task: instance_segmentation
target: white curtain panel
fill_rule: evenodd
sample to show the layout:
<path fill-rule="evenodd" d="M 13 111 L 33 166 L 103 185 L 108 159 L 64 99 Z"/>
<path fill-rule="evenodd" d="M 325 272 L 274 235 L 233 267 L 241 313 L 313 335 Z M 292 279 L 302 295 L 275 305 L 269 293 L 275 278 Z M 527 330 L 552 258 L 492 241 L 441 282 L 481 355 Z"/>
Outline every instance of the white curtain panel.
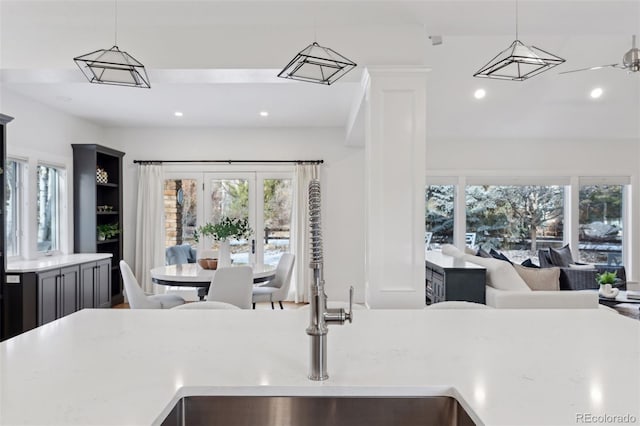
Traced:
<path fill-rule="evenodd" d="M 164 292 L 165 289 L 152 283 L 150 270 L 155 267 L 164 265 L 163 216 L 164 205 L 163 200 L 163 170 L 162 165 L 150 164 L 141 164 L 139 168 L 138 183 L 135 252 L 135 274 L 141 286 L 146 293 Z"/>
<path fill-rule="evenodd" d="M 313 278 L 311 269 L 309 268 L 310 256 L 310 232 L 308 220 L 308 188 L 309 184 L 312 179 L 320 179 L 320 169 L 319 165 L 298 164 L 296 168 L 294 202 L 293 205 L 293 224 L 294 234 L 292 250 L 296 257 L 295 266 L 295 270 L 292 279 L 292 288 L 294 292 L 294 299 L 296 303 L 309 301 L 310 286 Z"/>

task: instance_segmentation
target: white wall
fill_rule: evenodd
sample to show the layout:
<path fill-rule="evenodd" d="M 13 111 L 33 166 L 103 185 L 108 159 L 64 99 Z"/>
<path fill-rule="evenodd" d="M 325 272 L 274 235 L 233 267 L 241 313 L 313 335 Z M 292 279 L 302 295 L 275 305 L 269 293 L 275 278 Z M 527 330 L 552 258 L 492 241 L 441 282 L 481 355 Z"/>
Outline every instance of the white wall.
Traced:
<path fill-rule="evenodd" d="M 356 301 L 364 301 L 364 237 L 363 210 L 364 194 L 363 149 L 344 147 L 344 132 L 340 129 L 303 128 L 295 129 L 186 129 L 163 128 L 119 128 L 107 130 L 106 145 L 125 151 L 124 164 L 124 234 L 124 256 L 132 265 L 135 257 L 135 210 L 137 191 L 137 167 L 132 160 L 184 160 L 203 159 L 216 160 L 223 159 L 280 160 L 321 159 L 325 161 L 323 167 L 323 221 L 326 291 L 330 299 L 346 301 L 348 285 L 354 285 L 356 292 Z"/>
<path fill-rule="evenodd" d="M 36 210 L 35 205 L 36 195 L 36 167 L 39 161 L 52 165 L 61 166 L 67 170 L 65 182 L 67 202 L 63 202 L 61 214 L 68 219 L 61 224 L 61 253 L 73 253 L 73 158 L 71 144 L 78 143 L 102 143 L 103 129 L 84 120 L 76 118 L 2 88 L 0 100 L 0 112 L 15 118 L 7 128 L 7 156 L 28 160 L 28 181 L 25 191 L 25 212 L 27 216 L 23 220 L 23 224 L 28 224 L 32 226 L 23 226 L 23 246 L 28 247 L 24 254 L 25 259 L 37 257 L 36 238 Z"/>

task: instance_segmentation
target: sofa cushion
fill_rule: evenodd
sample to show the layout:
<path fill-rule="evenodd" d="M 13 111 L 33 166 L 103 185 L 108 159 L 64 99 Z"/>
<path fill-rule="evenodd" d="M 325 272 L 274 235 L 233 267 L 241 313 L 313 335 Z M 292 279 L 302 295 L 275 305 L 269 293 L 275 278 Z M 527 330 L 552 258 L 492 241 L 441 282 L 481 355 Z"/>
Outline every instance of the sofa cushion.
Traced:
<path fill-rule="evenodd" d="M 483 258 L 478 256 L 466 255 L 463 257 L 467 261 L 475 263 L 486 268 L 487 285 L 501 290 L 530 292 L 531 290 L 522 278 L 518 274 L 512 265 L 504 261 L 491 258 Z"/>
<path fill-rule="evenodd" d="M 574 269 L 587 270 L 591 270 L 596 269 L 594 264 L 569 264 L 569 268 Z"/>
<path fill-rule="evenodd" d="M 549 248 L 549 252 L 552 264 L 555 266 L 563 267 L 567 267 L 571 264 L 574 263 L 570 248 L 568 244 L 563 247 L 558 249 L 553 248 Z"/>
<path fill-rule="evenodd" d="M 560 276 L 560 268 L 556 267 L 546 268 L 531 268 L 515 264 L 513 266 L 518 274 L 533 291 L 560 291 L 560 285 L 559 280 Z"/>

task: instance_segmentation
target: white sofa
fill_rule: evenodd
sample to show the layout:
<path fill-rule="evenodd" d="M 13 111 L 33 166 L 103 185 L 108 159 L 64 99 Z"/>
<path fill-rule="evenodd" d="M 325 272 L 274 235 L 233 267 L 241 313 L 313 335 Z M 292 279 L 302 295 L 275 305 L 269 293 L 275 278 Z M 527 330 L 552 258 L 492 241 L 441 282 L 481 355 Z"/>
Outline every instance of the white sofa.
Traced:
<path fill-rule="evenodd" d="M 599 305 L 597 292 L 568 291 L 532 291 L 521 277 L 509 263 L 498 259 L 480 257 L 464 253 L 452 245 L 445 245 L 442 250 L 443 254 L 449 255 L 475 263 L 486 268 L 487 273 L 486 304 L 495 308 L 530 308 L 534 309 L 547 308 L 580 309 L 590 308 L 597 309 Z"/>

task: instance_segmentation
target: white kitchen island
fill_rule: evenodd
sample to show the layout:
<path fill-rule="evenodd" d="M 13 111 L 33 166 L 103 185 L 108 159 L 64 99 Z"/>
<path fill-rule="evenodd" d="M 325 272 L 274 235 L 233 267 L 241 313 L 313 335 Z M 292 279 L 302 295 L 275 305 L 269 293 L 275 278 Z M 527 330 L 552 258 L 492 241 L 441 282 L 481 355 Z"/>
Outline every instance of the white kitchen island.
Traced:
<path fill-rule="evenodd" d="M 601 310 L 495 310 L 396 310 L 356 311 L 353 325 L 331 326 L 328 337 L 328 367 L 330 378 L 324 382 L 308 381 L 309 338 L 305 333 L 309 312 L 256 310 L 222 311 L 204 310 L 82 310 L 0 344 L 0 424 L 83 425 L 146 425 L 160 422 L 180 397 L 191 395 L 451 395 L 457 397 L 479 425 L 576 425 L 578 415 L 633 416 L 640 423 L 640 322 Z"/>

